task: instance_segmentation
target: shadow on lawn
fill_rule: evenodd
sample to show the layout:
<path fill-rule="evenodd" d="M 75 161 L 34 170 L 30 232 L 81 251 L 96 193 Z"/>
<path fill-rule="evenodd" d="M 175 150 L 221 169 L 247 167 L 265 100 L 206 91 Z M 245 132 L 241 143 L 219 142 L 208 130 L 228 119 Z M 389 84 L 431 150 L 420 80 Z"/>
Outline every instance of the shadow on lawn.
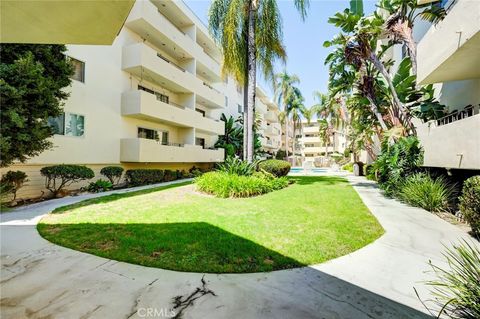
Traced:
<path fill-rule="evenodd" d="M 256 317 L 263 313 L 263 309 L 267 309 L 272 316 L 307 318 L 431 318 L 424 313 L 311 267 L 306 267 L 300 262 L 207 223 L 125 224 L 86 224 L 38 224 L 38 231 L 47 239 L 60 245 L 111 259 L 148 266 L 181 271 L 200 272 L 198 279 L 202 281 L 205 291 L 210 292 L 211 314 L 215 317 L 227 317 L 235 313 L 241 313 L 246 317 Z M 188 300 L 191 293 L 195 295 L 203 290 L 175 283 L 165 285 L 182 288 L 177 291 L 169 291 L 176 300 Z M 247 276 L 238 275 L 224 276 L 205 276 L 206 282 L 202 274 L 207 273 L 257 272 L 289 268 L 302 267 L 297 269 Z M 169 275 L 157 286 L 148 289 L 152 295 L 164 294 L 165 281 L 178 281 L 179 275 Z M 231 296 L 249 294 L 248 300 L 232 300 Z M 196 312 L 195 304 L 187 304 L 182 311 Z M 128 267 L 122 267 L 125 277 L 133 276 L 135 272 L 129 273 Z M 170 305 L 154 304 L 147 304 L 152 307 L 166 307 Z M 152 303 L 155 298 L 145 297 Z M 213 281 L 211 288 L 205 284 Z M 351 272 L 356 272 L 353 264 Z M 206 299 L 210 296 L 199 296 Z M 249 306 L 253 301 L 254 307 Z"/>
<path fill-rule="evenodd" d="M 103 224 L 91 223 L 69 224 L 39 224 L 37 228 L 42 236 L 51 241 L 60 245 L 96 255 L 126 262 L 179 271 L 217 273 L 231 273 L 260 272 L 299 267 L 305 265 L 300 262 L 215 226 L 204 222 L 192 223 L 136 224 Z"/>

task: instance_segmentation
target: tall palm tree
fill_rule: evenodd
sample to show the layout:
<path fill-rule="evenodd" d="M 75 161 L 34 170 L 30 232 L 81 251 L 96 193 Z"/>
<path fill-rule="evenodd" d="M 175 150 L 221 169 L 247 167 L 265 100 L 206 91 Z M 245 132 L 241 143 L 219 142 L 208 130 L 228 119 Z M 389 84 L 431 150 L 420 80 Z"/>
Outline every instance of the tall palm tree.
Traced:
<path fill-rule="evenodd" d="M 288 134 L 290 118 L 290 110 L 288 104 L 293 99 L 294 91 L 293 89 L 294 85 L 299 83 L 300 81 L 297 75 L 293 74 L 291 75 L 284 71 L 275 75 L 274 88 L 276 99 L 278 104 L 280 108 L 284 112 L 285 118 L 285 146 L 287 151 L 287 158 L 288 156 L 288 151 L 289 147 Z"/>
<path fill-rule="evenodd" d="M 216 42 L 221 46 L 224 55 L 223 68 L 223 73 L 231 75 L 246 89 L 244 111 L 244 128 L 246 136 L 246 161 L 253 162 L 253 124 L 257 67 L 262 70 L 267 79 L 273 77 L 273 62 L 278 59 L 285 59 L 286 54 L 282 42 L 282 33 L 281 18 L 276 0 L 213 0 L 209 13 L 209 27 Z M 294 4 L 304 20 L 306 16 L 309 0 L 294 0 Z"/>
<path fill-rule="evenodd" d="M 417 76 L 417 66 L 416 43 L 413 37 L 413 28 L 415 23 L 418 18 L 428 21 L 432 23 L 436 23 L 444 18 L 447 13 L 443 7 L 429 3 L 419 5 L 417 0 L 380 0 L 378 6 L 386 11 L 391 15 L 386 19 L 385 26 L 385 30 L 387 34 L 394 43 L 402 43 L 408 48 L 408 54 L 411 59 L 412 67 L 412 73 Z M 441 0 L 437 0 L 433 2 L 438 2 Z"/>

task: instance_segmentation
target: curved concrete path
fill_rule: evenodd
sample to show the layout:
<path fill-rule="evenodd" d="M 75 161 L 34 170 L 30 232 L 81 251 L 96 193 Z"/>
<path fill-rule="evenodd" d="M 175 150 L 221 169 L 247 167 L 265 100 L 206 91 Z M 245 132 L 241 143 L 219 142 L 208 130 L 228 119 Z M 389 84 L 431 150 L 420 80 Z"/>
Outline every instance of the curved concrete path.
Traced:
<path fill-rule="evenodd" d="M 267 273 L 226 275 L 187 273 L 144 267 L 106 259 L 54 245 L 40 237 L 35 228 L 40 217 L 54 208 L 99 195 L 87 195 L 48 201 L 24 207 L 1 215 L 1 318 L 168 318 L 180 314 L 184 318 L 411 318 L 426 318 L 425 310 L 414 294 L 414 285 L 425 298 L 429 296 L 420 281 L 427 279 L 428 259 L 442 264 L 442 245 L 457 241 L 461 238 L 472 240 L 469 236 L 454 226 L 423 210 L 409 207 L 382 196 L 374 184 L 362 178 L 348 177 L 360 196 L 386 230 L 386 234 L 373 243 L 349 255 L 315 266 Z M 176 296 L 178 307 L 172 311 Z"/>

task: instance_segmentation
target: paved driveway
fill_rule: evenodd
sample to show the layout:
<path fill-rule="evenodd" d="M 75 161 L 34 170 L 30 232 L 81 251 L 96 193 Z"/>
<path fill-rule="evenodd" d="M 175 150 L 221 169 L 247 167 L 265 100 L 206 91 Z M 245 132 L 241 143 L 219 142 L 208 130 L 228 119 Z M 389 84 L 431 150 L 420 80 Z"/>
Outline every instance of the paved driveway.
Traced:
<path fill-rule="evenodd" d="M 185 318 L 421 318 L 427 317 L 421 304 L 415 296 L 413 287 L 417 287 L 421 295 L 427 297 L 427 293 L 419 281 L 427 279 L 428 259 L 441 264 L 442 243 L 449 244 L 463 238 L 471 240 L 469 236 L 454 226 L 423 210 L 409 207 L 382 196 L 372 183 L 362 178 L 348 177 L 360 196 L 386 230 L 386 234 L 373 243 L 349 255 L 315 266 L 269 273 L 220 275 L 177 272 L 139 266 L 102 258 L 54 245 L 40 237 L 35 228 L 40 217 L 55 207 L 78 201 L 95 195 L 64 198 L 24 207 L 1 215 L 1 318 L 166 318 L 179 315 Z"/>

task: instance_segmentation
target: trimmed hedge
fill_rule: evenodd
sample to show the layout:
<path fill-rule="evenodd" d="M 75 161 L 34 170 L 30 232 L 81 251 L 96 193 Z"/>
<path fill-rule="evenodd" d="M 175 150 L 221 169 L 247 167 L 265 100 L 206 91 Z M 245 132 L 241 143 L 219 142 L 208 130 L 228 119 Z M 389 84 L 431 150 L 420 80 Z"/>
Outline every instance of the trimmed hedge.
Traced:
<path fill-rule="evenodd" d="M 40 172 L 42 176 L 45 176 L 45 187 L 52 192 L 53 195 L 57 195 L 64 187 L 76 182 L 84 180 L 91 179 L 95 176 L 94 172 L 89 168 L 85 166 L 79 165 L 73 165 L 61 164 L 59 165 L 49 166 L 41 168 Z"/>
<path fill-rule="evenodd" d="M 13 194 L 13 202 L 16 198 L 16 194 L 19 189 L 24 185 L 24 183 L 28 181 L 26 172 L 21 171 L 9 171 L 1 177 L 0 183 L 1 195 L 4 196 L 8 194 Z"/>
<path fill-rule="evenodd" d="M 126 181 L 129 186 L 138 186 L 158 183 L 172 181 L 179 179 L 190 177 L 191 176 L 187 172 L 178 170 L 174 171 L 172 170 L 150 169 L 133 169 L 126 171 L 125 176 Z"/>
<path fill-rule="evenodd" d="M 286 177 L 277 178 L 268 173 L 257 172 L 249 176 L 243 176 L 217 171 L 203 174 L 195 179 L 195 183 L 200 191 L 214 195 L 217 197 L 225 198 L 230 197 L 249 197 L 267 193 L 284 188 L 289 185 Z"/>
<path fill-rule="evenodd" d="M 468 178 L 464 183 L 462 191 L 462 194 L 459 198 L 459 206 L 462 213 L 465 219 L 470 225 L 474 234 L 478 237 L 480 237 L 480 175 L 479 175 Z"/>
<path fill-rule="evenodd" d="M 270 159 L 260 162 L 258 165 L 259 170 L 261 171 L 263 170 L 277 177 L 281 177 L 285 176 L 289 173 L 291 166 L 289 162 L 281 160 L 274 159 Z"/>
<path fill-rule="evenodd" d="M 122 176 L 122 174 L 124 170 L 122 167 L 116 166 L 106 166 L 108 167 L 103 167 L 100 171 L 101 174 L 105 176 L 109 180 L 112 185 L 118 184 L 119 183 Z"/>

